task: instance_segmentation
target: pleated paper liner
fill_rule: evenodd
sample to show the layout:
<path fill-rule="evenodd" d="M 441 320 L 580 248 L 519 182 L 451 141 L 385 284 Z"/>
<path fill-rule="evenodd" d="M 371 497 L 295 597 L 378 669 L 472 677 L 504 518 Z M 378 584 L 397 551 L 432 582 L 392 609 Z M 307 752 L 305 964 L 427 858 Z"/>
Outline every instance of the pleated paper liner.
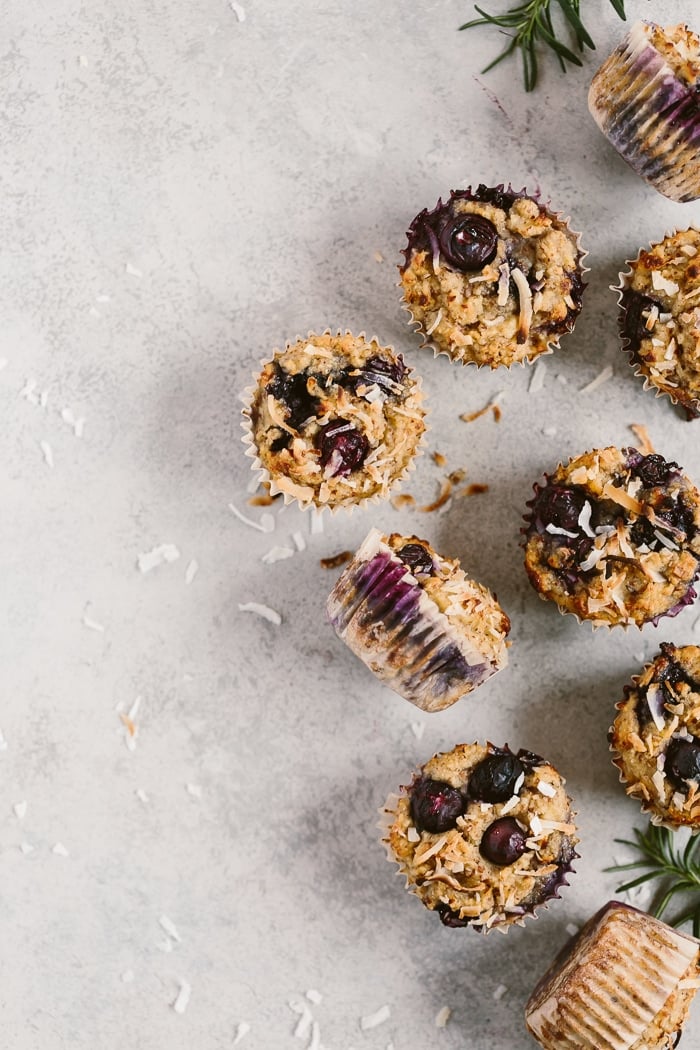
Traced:
<path fill-rule="evenodd" d="M 634 342 L 625 331 L 627 312 L 623 301 L 626 292 L 631 290 L 631 282 L 634 276 L 633 266 L 638 264 L 643 253 L 654 249 L 679 233 L 693 231 L 700 235 L 700 228 L 692 225 L 683 230 L 674 228 L 667 232 L 661 240 L 651 241 L 647 248 L 640 248 L 635 259 L 625 260 L 628 270 L 619 272 L 619 283 L 610 287 L 618 296 L 618 327 L 623 350 L 628 356 L 629 363 L 635 375 L 642 378 L 645 391 L 654 389 L 656 398 L 664 396 L 668 397 L 674 405 L 684 408 L 688 419 L 700 417 L 700 394 L 694 395 L 680 386 L 664 381 L 664 375 L 661 371 L 656 375 L 651 374 L 648 366 L 634 347 Z M 700 297 L 688 303 L 691 313 L 694 306 L 700 306 Z M 700 266 L 700 249 L 696 260 Z M 700 351 L 698 361 L 698 371 L 700 371 Z M 653 297 L 657 292 L 650 290 Z M 700 169 L 700 157 L 697 163 Z M 648 331 L 651 338 L 652 329 Z"/>
<path fill-rule="evenodd" d="M 316 487 L 295 482 L 285 475 L 271 473 L 260 459 L 253 428 L 253 403 L 259 391 L 260 373 L 253 376 L 254 383 L 243 391 L 241 399 L 244 403 L 242 414 L 243 441 L 246 447 L 245 454 L 252 459 L 251 470 L 257 473 L 259 484 L 268 484 L 271 495 L 281 494 L 286 505 L 296 502 L 303 511 L 313 508 L 319 513 L 327 508 L 334 512 L 342 508 L 351 512 L 358 505 L 375 504 L 388 497 L 415 467 L 415 459 L 423 453 L 423 447 L 429 428 L 425 421 L 426 410 L 423 406 L 422 381 L 412 368 L 404 362 L 407 376 L 411 381 L 410 396 L 415 398 L 415 411 L 420 420 L 420 430 L 404 464 L 391 476 L 387 477 L 378 489 L 370 491 L 365 495 L 359 494 L 347 485 L 347 493 L 334 501 L 321 499 L 319 494 L 322 484 Z M 313 340 L 326 337 L 340 339 L 346 336 L 376 347 L 378 351 L 385 350 L 396 358 L 396 351 L 390 346 L 382 343 L 374 336 L 368 340 L 362 331 L 356 338 L 349 329 L 332 331 L 329 327 L 321 333 L 310 331 L 305 339 L 298 335 L 294 341 L 288 341 L 284 351 L 274 350 L 272 357 L 263 359 L 260 364 L 261 369 L 285 352 L 304 343 L 313 344 Z"/>
<path fill-rule="evenodd" d="M 570 218 L 550 208 L 551 200 L 542 205 L 539 192 L 530 193 L 525 189 L 515 191 L 509 183 L 507 187 L 502 184 L 492 188 L 480 186 L 472 194 L 472 189 L 452 191 L 448 203 L 456 197 L 480 203 L 479 192 L 509 195 L 519 198 L 525 197 L 538 205 L 564 230 L 575 238 L 577 262 L 576 273 L 581 280 L 579 292 L 579 305 L 566 330 L 544 340 L 542 349 L 533 349 L 526 355 L 518 357 L 516 349 L 510 361 L 494 364 L 486 360 L 478 361 L 461 354 L 460 349 L 454 346 L 448 347 L 432 337 L 442 321 L 442 308 L 437 309 L 428 325 L 415 315 L 404 294 L 401 299 L 401 305 L 409 315 L 409 323 L 416 333 L 424 337 L 421 348 L 431 348 L 436 358 L 443 355 L 458 363 L 479 368 L 504 368 L 509 370 L 516 364 L 523 366 L 530 364 L 559 348 L 561 336 L 572 332 L 581 309 L 580 299 L 586 287 L 583 277 L 590 269 L 583 264 L 588 253 L 581 248 L 581 234 L 570 229 Z M 405 258 L 405 264 L 400 268 L 402 275 L 410 263 L 413 252 L 412 240 L 416 222 L 425 214 L 431 216 L 444 208 L 441 198 L 432 212 L 426 209 L 414 219 L 408 232 L 409 246 L 401 251 Z M 438 257 L 439 247 L 436 243 L 433 247 L 433 260 Z M 403 281 L 399 281 L 398 287 L 405 292 Z M 467 274 L 459 274 L 468 280 Z M 519 344 L 513 342 L 514 349 Z M 431 266 L 434 273 L 434 260 Z"/>
<path fill-rule="evenodd" d="M 687 590 L 669 608 L 646 619 L 640 623 L 628 614 L 626 618 L 620 617 L 615 619 L 595 618 L 591 616 L 582 616 L 574 610 L 561 606 L 555 597 L 543 592 L 525 568 L 533 588 L 542 600 L 552 603 L 562 615 L 572 615 L 579 624 L 589 623 L 594 631 L 604 627 L 611 629 L 622 627 L 626 632 L 632 625 L 640 629 L 650 623 L 657 627 L 662 619 L 675 617 L 688 605 L 694 601 L 697 595 L 694 585 L 700 575 L 700 563 L 698 563 L 693 578 L 687 581 Z M 537 482 L 533 484 L 534 497 L 525 503 L 529 510 L 524 516 L 525 526 L 520 529 L 524 538 L 522 544 L 523 548 L 527 548 L 530 527 L 534 524 L 535 503 L 541 491 L 547 488 L 547 484 L 557 475 L 558 471 L 568 468 L 571 464 L 585 456 L 600 454 L 610 449 L 593 449 L 573 457 L 565 463 L 560 462 L 553 472 L 544 472 L 544 484 Z M 560 481 L 556 484 L 567 488 L 578 483 Z M 622 453 L 632 453 L 638 450 L 624 448 L 620 450 L 608 447 Z M 681 471 L 682 476 L 688 481 L 687 475 Z M 586 501 L 591 502 L 592 496 Z"/>
<path fill-rule="evenodd" d="M 632 1047 L 665 1048 L 677 1045 L 677 1040 L 670 1042 L 681 1029 L 698 986 L 698 940 L 668 926 L 659 920 L 626 904 L 611 900 L 568 942 L 536 986 L 526 1005 L 525 1014 L 527 1030 L 545 1050 L 560 1050 L 565 1047 L 580 1050 L 628 1050 Z"/>
<path fill-rule="evenodd" d="M 696 87 L 681 78 L 652 43 L 653 31 L 665 32 L 652 23 L 637 21 L 628 34 L 595 74 L 590 87 L 588 102 L 590 112 L 602 132 L 627 163 L 656 190 L 673 201 L 685 202 L 700 198 L 700 109 Z M 699 43 L 698 37 L 687 31 Z"/>
<path fill-rule="evenodd" d="M 623 730 L 616 732 L 618 717 L 610 728 L 608 735 L 613 764 L 617 767 L 620 781 L 629 797 L 638 802 L 642 812 L 646 814 L 654 825 L 664 827 L 674 831 L 685 828 L 693 835 L 700 833 L 700 791 L 693 799 L 692 790 L 688 794 L 689 807 L 686 814 L 684 806 L 674 803 L 674 792 L 683 795 L 683 804 L 686 800 L 685 795 L 677 786 L 669 785 L 670 794 L 667 800 L 667 780 L 664 770 L 665 761 L 661 766 L 658 761 L 660 754 L 665 756 L 672 737 L 666 741 L 666 746 L 650 752 L 644 736 L 638 734 L 639 740 L 628 740 L 628 749 L 623 748 L 624 741 L 620 738 Z M 625 750 L 639 750 L 643 745 L 651 758 L 656 754 L 656 769 L 649 784 L 631 778 L 625 771 Z M 628 706 L 630 697 L 647 671 L 651 669 L 662 653 L 645 663 L 641 674 L 632 676 L 631 685 L 624 686 L 624 699 L 616 703 L 615 708 L 620 713 Z M 652 739 L 662 731 L 652 718 L 650 725 Z M 659 710 L 659 717 L 664 719 L 664 710 Z M 670 712 L 665 716 L 671 718 Z M 663 800 L 661 796 L 663 787 Z"/>
<path fill-rule="evenodd" d="M 339 578 L 327 601 L 327 612 L 337 634 L 381 681 L 410 702 L 427 712 L 443 710 L 487 680 L 507 663 L 506 632 L 502 628 L 510 623 L 487 588 L 471 580 L 458 568 L 464 579 L 444 580 L 444 587 L 457 602 L 462 593 L 474 600 L 473 615 L 478 618 L 470 634 L 462 623 L 453 624 L 404 563 L 384 540 L 382 533 L 374 527 Z M 492 638 L 489 653 L 481 647 L 479 633 L 487 621 L 493 621 L 493 633 L 502 630 L 499 646 Z M 426 551 L 433 549 L 424 540 Z"/>
<path fill-rule="evenodd" d="M 553 899 L 560 899 L 559 892 L 562 887 L 569 885 L 566 877 L 576 872 L 572 864 L 579 856 L 574 847 L 578 841 L 575 832 L 566 836 L 567 857 L 558 862 L 544 897 L 534 903 L 503 903 L 502 908 L 494 907 L 491 914 L 481 921 L 479 917 L 479 900 L 476 901 L 472 909 L 475 913 L 471 920 L 466 918 L 459 920 L 459 912 L 455 912 L 445 900 L 445 906 L 449 918 L 443 924 L 450 927 L 468 928 L 485 935 L 495 930 L 505 934 L 513 926 L 523 926 L 527 921 L 536 919 L 542 911 L 546 910 Z M 409 787 L 403 786 L 400 794 L 391 793 L 384 804 L 378 811 L 380 817 L 377 826 L 381 833 L 380 842 L 385 851 L 387 862 L 397 866 L 396 876 L 404 877 L 406 890 L 419 898 L 424 907 L 428 907 L 420 895 L 420 887 L 413 881 L 408 867 L 395 855 L 390 842 L 391 831 L 400 815 L 400 804 L 407 798 Z M 458 878 L 445 871 L 436 873 L 437 880 L 442 879 L 453 889 L 466 889 L 459 884 Z M 572 822 L 577 815 L 571 807 L 571 799 L 566 795 L 568 806 L 568 820 Z M 413 776 L 413 783 L 422 775 L 425 767 L 420 767 Z M 458 921 L 450 921 L 449 913 L 453 913 Z M 437 908 L 427 908 L 438 912 L 436 918 L 441 915 Z M 427 882 L 426 878 L 422 876 L 422 883 Z M 441 836 L 435 835 L 439 843 Z M 431 854 L 428 850 L 426 858 Z"/>

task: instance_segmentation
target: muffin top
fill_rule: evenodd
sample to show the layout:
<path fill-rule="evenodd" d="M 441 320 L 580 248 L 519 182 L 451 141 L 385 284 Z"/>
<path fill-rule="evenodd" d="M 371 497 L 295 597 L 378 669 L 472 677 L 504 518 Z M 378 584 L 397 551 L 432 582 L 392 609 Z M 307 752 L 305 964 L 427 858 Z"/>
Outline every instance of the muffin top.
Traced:
<path fill-rule="evenodd" d="M 412 889 L 429 909 L 437 911 L 444 925 L 471 926 L 483 929 L 519 922 L 539 904 L 556 895 L 571 867 L 576 840 L 571 808 L 562 777 L 547 761 L 527 751 L 511 752 L 509 748 L 475 743 L 459 745 L 451 751 L 433 756 L 399 798 L 389 799 L 385 811 L 392 822 L 385 841 Z"/>
<path fill-rule="evenodd" d="M 534 587 L 545 598 L 554 600 L 563 612 L 571 612 L 598 625 L 641 624 L 676 613 L 696 596 L 692 587 L 700 559 L 700 493 L 677 465 L 655 454 L 645 456 L 636 450 L 611 448 L 590 451 L 559 466 L 543 486 L 536 485 L 525 531 L 525 568 Z"/>
<path fill-rule="evenodd" d="M 582 304 L 581 254 L 576 236 L 560 217 L 523 192 L 481 185 L 477 189 L 452 192 L 448 201 L 420 213 L 411 224 L 401 277 L 405 303 L 420 328 L 438 350 L 463 363 L 471 362 L 493 368 L 532 359 L 556 346 L 560 335 L 572 329 Z"/>
<path fill-rule="evenodd" d="M 629 794 L 641 800 L 643 809 L 651 813 L 652 820 L 672 826 L 700 827 L 700 648 L 692 645 L 681 647 L 662 642 L 660 653 L 625 690 L 625 698 L 616 706 L 619 712 L 611 729 L 611 747 Z"/>
<path fill-rule="evenodd" d="M 306 506 L 349 506 L 374 496 L 384 496 L 411 463 L 425 428 L 420 385 L 400 354 L 372 339 L 327 331 L 286 347 L 264 365 L 248 408 L 243 411 L 250 418 L 251 434 L 259 462 L 269 475 L 272 493 L 280 492 Z"/>
<path fill-rule="evenodd" d="M 621 335 L 634 361 L 653 386 L 684 406 L 691 417 L 700 414 L 700 231 L 691 228 L 673 234 L 639 254 L 638 258 L 630 263 L 630 273 L 623 275 L 619 321 Z"/>

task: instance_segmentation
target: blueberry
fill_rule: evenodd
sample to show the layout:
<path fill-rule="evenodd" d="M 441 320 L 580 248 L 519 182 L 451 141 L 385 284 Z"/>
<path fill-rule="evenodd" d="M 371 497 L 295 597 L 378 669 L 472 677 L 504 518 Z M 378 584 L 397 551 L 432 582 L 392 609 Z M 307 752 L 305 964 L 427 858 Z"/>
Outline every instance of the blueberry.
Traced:
<path fill-rule="evenodd" d="M 428 778 L 421 778 L 411 788 L 411 815 L 417 829 L 435 833 L 443 832 L 455 827 L 457 819 L 464 813 L 465 801 L 459 790 L 446 783 Z"/>
<path fill-rule="evenodd" d="M 658 542 L 658 538 L 655 534 L 655 529 L 651 522 L 645 517 L 639 517 L 633 523 L 630 530 L 630 539 L 632 544 L 637 547 L 645 545 L 651 547 L 653 544 Z"/>
<path fill-rule="evenodd" d="M 512 864 L 520 858 L 526 849 L 526 835 L 513 817 L 503 817 L 491 823 L 484 833 L 480 845 L 480 851 L 483 857 L 498 866 L 507 866 Z"/>
<path fill-rule="evenodd" d="M 356 429 L 353 424 L 343 419 L 338 419 L 327 424 L 320 429 L 317 439 L 317 447 L 321 450 L 320 462 L 324 470 L 330 464 L 332 468 L 328 476 L 347 476 L 362 465 L 369 450 L 369 444 L 366 436 Z"/>
<path fill-rule="evenodd" d="M 681 739 L 672 739 L 666 753 L 665 773 L 678 787 L 686 787 L 685 781 L 691 781 L 700 782 L 700 741 Z"/>
<path fill-rule="evenodd" d="M 694 509 L 686 504 L 681 493 L 677 500 L 669 499 L 665 500 L 656 509 L 656 514 L 658 518 L 668 523 L 670 527 L 685 534 L 687 540 L 691 540 L 696 533 L 695 516 Z"/>
<path fill-rule="evenodd" d="M 478 214 L 461 214 L 445 225 L 440 232 L 439 237 L 440 250 L 449 265 L 461 271 L 477 271 L 492 261 L 496 254 L 498 238 L 497 230 L 489 220 Z"/>
<path fill-rule="evenodd" d="M 309 375 L 303 372 L 292 375 L 285 372 L 276 364 L 276 374 L 266 388 L 266 392 L 273 395 L 285 409 L 286 422 L 296 430 L 310 417 L 315 416 L 318 402 L 308 391 L 308 383 Z"/>
<path fill-rule="evenodd" d="M 433 572 L 433 560 L 427 549 L 421 543 L 408 543 L 396 552 L 401 561 L 405 563 L 414 575 L 431 575 Z"/>
<path fill-rule="evenodd" d="M 380 355 L 376 355 L 368 360 L 364 366 L 364 371 L 370 374 L 373 381 L 379 385 L 383 385 L 391 390 L 391 385 L 400 383 L 406 374 L 407 368 L 401 355 L 397 355 L 395 360 L 388 359 Z"/>
<path fill-rule="evenodd" d="M 469 920 L 461 918 L 458 913 L 449 908 L 449 906 L 443 903 L 439 903 L 436 909 L 442 923 L 449 928 L 459 928 L 469 926 Z"/>
<path fill-rule="evenodd" d="M 539 520 L 545 528 L 548 524 L 571 531 L 576 531 L 578 527 L 578 520 L 585 501 L 582 495 L 578 492 L 569 488 L 553 485 L 549 485 L 538 492 L 533 505 L 533 517 Z"/>
<path fill-rule="evenodd" d="M 662 305 L 652 298 L 631 290 L 627 290 L 622 294 L 619 323 L 622 334 L 629 341 L 630 347 L 634 350 L 638 350 L 642 340 L 651 336 L 651 332 L 645 326 L 653 306 L 662 313 Z"/>
<path fill-rule="evenodd" d="M 470 797 L 478 801 L 494 803 L 507 801 L 515 792 L 515 785 L 519 778 L 524 772 L 524 767 L 522 763 L 515 755 L 508 753 L 499 753 L 490 755 L 477 765 L 470 776 L 468 790 Z"/>
<path fill-rule="evenodd" d="M 651 454 L 641 458 L 641 460 L 631 468 L 633 474 L 638 477 L 646 488 L 667 484 L 670 471 L 679 469 L 677 464 L 667 462 L 661 455 Z"/>

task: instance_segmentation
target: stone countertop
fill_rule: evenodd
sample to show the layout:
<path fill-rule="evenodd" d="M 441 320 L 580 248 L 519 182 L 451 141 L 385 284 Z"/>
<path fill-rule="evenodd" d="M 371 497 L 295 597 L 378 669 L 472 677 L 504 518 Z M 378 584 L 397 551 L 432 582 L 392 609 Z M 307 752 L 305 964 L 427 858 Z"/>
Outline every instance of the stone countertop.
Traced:
<path fill-rule="evenodd" d="M 455 31 L 472 14 L 471 0 L 432 0 L 423 4 L 241 0 L 10 3 L 5 7 L 2 82 L 3 177 L 0 372 L 1 599 L 0 825 L 4 924 L 1 957 L 3 1043 L 14 1050 L 225 1050 L 238 1038 L 244 1048 L 527 1050 L 523 1003 L 568 934 L 612 895 L 618 880 L 602 868 L 628 854 L 613 840 L 646 823 L 618 783 L 605 736 L 624 684 L 663 639 L 686 644 L 700 639 L 698 606 L 655 629 L 595 633 L 537 599 L 523 572 L 517 532 L 532 483 L 560 460 L 590 447 L 634 442 L 630 424 L 645 423 L 656 447 L 700 480 L 698 429 L 636 380 L 617 345 L 613 283 L 626 258 L 671 227 L 700 223 L 700 204 L 671 204 L 639 180 L 606 143 L 586 111 L 592 71 L 625 32 L 606 0 L 585 0 L 598 53 L 564 77 L 548 58 L 536 92 L 525 95 L 515 63 L 479 74 L 500 47 L 493 30 Z M 273 534 L 242 523 L 229 504 L 259 524 L 264 510 L 248 505 L 250 472 L 239 437 L 240 396 L 261 359 L 294 335 L 328 326 L 376 334 L 402 351 L 423 376 L 431 423 L 428 446 L 489 490 L 432 515 L 382 505 L 325 519 L 322 533 L 297 509 L 272 506 Z M 564 773 L 581 818 L 581 859 L 571 885 L 538 920 L 503 937 L 446 929 L 401 887 L 378 844 L 376 809 L 430 754 L 478 738 L 542 752 Z M 396 268 L 412 216 L 454 188 L 484 181 L 538 189 L 583 232 L 591 271 L 581 319 L 560 350 L 532 368 L 493 373 L 461 368 L 420 348 L 399 305 Z M 496 592 L 513 621 L 510 667 L 476 693 L 441 714 L 426 716 L 377 683 L 325 624 L 324 601 L 337 575 L 318 560 L 356 546 L 374 524 L 423 534 Z M 682 0 L 628 0 L 628 15 L 675 23 L 688 13 Z M 445 473 L 425 454 L 405 488 L 428 503 Z M 459 421 L 500 394 L 503 418 Z M 253 600 L 279 611 L 279 627 L 238 609 Z M 292 546 L 297 532 L 306 548 L 270 565 L 261 559 L 274 546 Z M 700 1007 L 695 1006 L 683 1045 L 700 1043 Z M 372 1029 L 359 1024 L 386 1005 L 391 1016 Z M 444 1030 L 434 1022 L 445 1005 L 453 1012 Z M 590 392 L 584 388 L 610 368 L 613 376 Z"/>

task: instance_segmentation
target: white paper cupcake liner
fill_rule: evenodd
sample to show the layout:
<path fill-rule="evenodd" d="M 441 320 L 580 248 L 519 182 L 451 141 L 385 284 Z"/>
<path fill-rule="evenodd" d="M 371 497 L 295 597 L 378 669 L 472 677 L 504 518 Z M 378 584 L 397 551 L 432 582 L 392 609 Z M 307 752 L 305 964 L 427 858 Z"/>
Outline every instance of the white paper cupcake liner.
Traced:
<path fill-rule="evenodd" d="M 507 662 L 504 633 L 501 653 L 493 654 L 482 652 L 464 629 L 458 630 L 411 573 L 409 568 L 383 540 L 382 532 L 373 528 L 339 578 L 327 601 L 328 616 L 337 634 L 381 681 L 407 700 L 427 712 L 442 710 L 477 688 L 501 669 Z M 495 612 L 502 613 L 494 599 L 489 595 Z M 466 578 L 465 589 L 473 582 Z"/>
<path fill-rule="evenodd" d="M 700 198 L 700 166 L 697 159 L 700 146 L 700 108 L 697 95 L 676 73 L 652 43 L 646 28 L 653 24 L 639 21 L 634 24 L 626 37 L 595 74 L 590 88 L 588 102 L 590 112 L 602 132 L 627 163 L 658 192 L 678 203 Z"/>
<path fill-rule="evenodd" d="M 535 364 L 540 358 L 549 356 L 560 347 L 561 337 L 571 334 L 574 330 L 578 313 L 569 332 L 559 334 L 548 340 L 545 349 L 521 359 L 494 366 L 486 362 L 480 362 L 457 356 L 430 338 L 436 323 L 426 328 L 421 320 L 415 317 L 410 306 L 402 293 L 399 303 L 409 316 L 408 325 L 413 328 L 414 334 L 424 337 L 419 349 L 432 349 L 434 357 L 447 356 L 453 363 L 478 369 L 503 370 L 509 371 L 516 366 L 524 367 Z M 570 228 L 570 217 L 551 208 L 551 199 L 542 205 L 539 192 L 530 192 L 524 187 L 520 190 L 515 190 L 509 183 L 504 192 L 527 197 L 535 202 L 557 220 L 575 237 L 578 260 L 577 268 L 582 280 L 581 295 L 585 291 L 586 283 L 583 279 L 590 270 L 584 262 L 589 253 L 582 248 L 581 241 L 582 234 Z M 408 266 L 411 248 L 401 250 Z M 396 287 L 403 292 L 403 282 L 399 281 Z M 442 206 L 441 198 L 436 205 L 436 209 Z M 467 192 L 471 192 L 471 187 L 467 187 Z M 504 189 L 502 185 L 495 189 Z"/>
<path fill-rule="evenodd" d="M 258 388 L 258 381 L 262 370 L 277 353 L 276 348 L 270 357 L 261 358 L 259 371 L 253 374 L 253 383 L 244 389 L 239 399 L 243 402 L 241 427 L 243 431 L 242 440 L 245 446 L 245 455 L 252 460 L 250 468 L 257 476 L 259 486 L 267 484 L 271 495 L 281 494 L 285 505 L 296 503 L 304 511 L 312 509 L 319 513 L 328 510 L 332 513 L 339 511 L 352 512 L 356 507 L 377 504 L 387 499 L 416 467 L 416 460 L 424 454 L 426 441 L 430 429 L 422 393 L 422 379 L 410 365 L 406 366 L 410 373 L 414 389 L 419 396 L 420 409 L 424 428 L 408 461 L 401 471 L 390 481 L 386 492 L 379 491 L 370 495 L 353 498 L 349 496 L 341 502 L 331 503 L 318 501 L 313 490 L 307 491 L 309 487 L 298 485 L 285 477 L 275 478 L 260 460 L 253 431 L 251 412 L 252 403 Z M 364 340 L 368 343 L 376 342 L 378 346 L 396 353 L 392 345 L 381 342 L 375 335 L 368 339 L 363 331 L 356 336 L 348 329 L 343 330 L 326 328 L 319 334 L 339 337 L 345 335 Z M 286 351 L 305 339 L 311 341 L 319 335 L 316 331 L 309 331 L 305 337 L 297 335 L 294 340 L 288 340 L 285 346 Z"/>

